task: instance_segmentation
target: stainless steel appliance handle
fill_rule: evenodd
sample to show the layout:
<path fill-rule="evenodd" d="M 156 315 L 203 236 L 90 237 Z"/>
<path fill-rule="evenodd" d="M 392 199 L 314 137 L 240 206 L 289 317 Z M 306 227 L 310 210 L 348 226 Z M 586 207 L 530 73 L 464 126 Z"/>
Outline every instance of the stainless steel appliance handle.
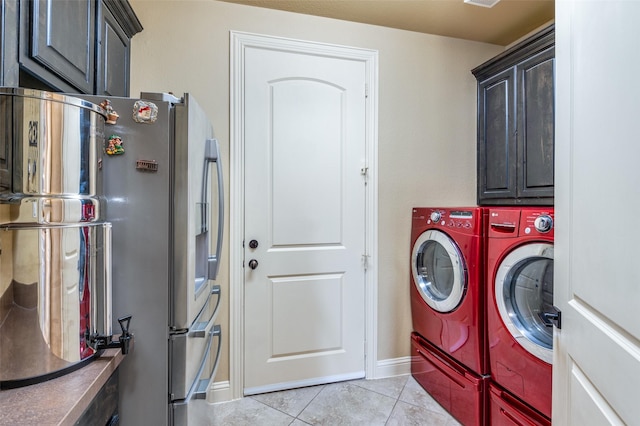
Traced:
<path fill-rule="evenodd" d="M 215 325 L 210 331 L 206 349 L 195 379 L 186 395 L 185 399 L 171 403 L 171 415 L 169 425 L 171 426 L 186 425 L 188 422 L 188 404 L 194 399 L 205 399 L 207 390 L 210 386 L 216 374 L 220 359 L 222 340 L 221 329 L 219 325 Z M 213 366 L 211 374 L 209 378 L 201 379 L 203 373 L 211 354 L 211 346 L 213 337 L 218 337 L 218 347 L 216 353 L 216 359 Z"/>
<path fill-rule="evenodd" d="M 209 254 L 207 262 L 208 264 L 208 280 L 215 280 L 219 270 L 220 259 L 222 248 L 224 217 L 224 191 L 223 178 L 222 161 L 220 157 L 220 153 L 219 144 L 217 139 L 206 139 L 205 164 L 203 186 L 203 205 L 206 205 L 208 197 L 208 177 L 209 163 L 216 163 L 218 190 L 218 226 L 216 247 L 216 251 L 214 255 Z"/>
<path fill-rule="evenodd" d="M 218 344 L 216 352 L 216 356 L 212 370 L 211 374 L 208 378 L 199 380 L 196 389 L 193 394 L 193 398 L 198 399 L 206 399 L 207 390 L 210 386 L 214 379 L 216 375 L 220 360 L 221 351 L 222 343 L 222 336 L 221 329 L 220 325 L 215 325 L 211 332 L 211 339 L 216 336 L 218 340 Z M 207 358 L 210 354 L 210 350 L 211 344 L 209 343 L 207 350 Z M 199 371 L 200 374 L 202 371 L 204 366 L 204 362 Z"/>
<path fill-rule="evenodd" d="M 215 325 L 210 331 L 206 349 L 202 361 L 195 379 L 184 401 L 186 404 L 192 399 L 205 399 L 207 390 L 208 389 L 216 374 L 220 359 L 222 336 L 220 325 Z M 206 367 L 211 351 L 211 345 L 214 337 L 218 337 L 218 346 L 216 352 L 216 357 L 211 375 L 207 378 L 201 379 L 202 376 Z"/>
<path fill-rule="evenodd" d="M 211 290 L 210 294 L 208 298 L 215 294 L 217 297 L 216 305 L 211 315 L 207 321 L 199 321 L 206 310 L 209 303 L 208 299 L 205 305 L 198 315 L 192 326 L 191 326 L 188 334 L 190 338 L 191 337 L 202 338 L 206 337 L 209 331 L 213 326 L 213 322 L 218 312 L 220 304 L 221 294 L 221 290 L 220 285 L 214 285 Z"/>

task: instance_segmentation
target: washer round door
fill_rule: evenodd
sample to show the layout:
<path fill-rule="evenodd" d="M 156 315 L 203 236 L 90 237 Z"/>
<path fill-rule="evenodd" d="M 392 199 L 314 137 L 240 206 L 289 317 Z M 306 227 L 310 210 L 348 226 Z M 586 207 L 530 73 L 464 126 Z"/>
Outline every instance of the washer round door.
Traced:
<path fill-rule="evenodd" d="M 466 267 L 463 257 L 454 241 L 445 233 L 435 230 L 428 230 L 420 235 L 414 245 L 412 252 L 412 273 L 415 285 L 423 300 L 433 309 L 442 313 L 453 311 L 463 300 L 467 286 Z"/>
<path fill-rule="evenodd" d="M 545 326 L 544 314 L 554 312 L 553 303 L 553 245 L 549 243 L 531 243 L 519 247 L 509 253 L 500 264 L 496 274 L 495 285 L 495 297 L 501 319 L 511 334 L 524 349 L 538 358 L 550 364 L 552 363 L 553 347 L 553 327 Z"/>

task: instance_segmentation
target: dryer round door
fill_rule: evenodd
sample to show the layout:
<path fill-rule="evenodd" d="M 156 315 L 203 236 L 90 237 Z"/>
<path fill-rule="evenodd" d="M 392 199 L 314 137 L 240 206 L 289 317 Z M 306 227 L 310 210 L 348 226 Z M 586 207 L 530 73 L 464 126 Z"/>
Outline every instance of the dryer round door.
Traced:
<path fill-rule="evenodd" d="M 416 241 L 412 250 L 412 273 L 415 285 L 423 300 L 433 309 L 439 312 L 444 313 L 452 311 L 460 304 L 464 297 L 467 285 L 466 268 L 463 257 L 454 241 L 445 233 L 435 230 L 428 230 L 420 235 Z"/>
<path fill-rule="evenodd" d="M 511 334 L 523 348 L 536 357 L 550 364 L 552 363 L 553 347 L 553 327 L 546 326 L 542 314 L 553 312 L 553 245 L 549 243 L 531 243 L 519 247 L 509 253 L 500 264 L 496 274 L 495 283 L 495 297 L 501 319 Z"/>

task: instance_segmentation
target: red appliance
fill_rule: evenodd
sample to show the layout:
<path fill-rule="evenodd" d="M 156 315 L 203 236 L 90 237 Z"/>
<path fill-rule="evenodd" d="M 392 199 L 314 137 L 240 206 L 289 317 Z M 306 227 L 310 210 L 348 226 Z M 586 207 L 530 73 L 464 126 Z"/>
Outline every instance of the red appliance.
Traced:
<path fill-rule="evenodd" d="M 490 397 L 489 406 L 491 422 L 491 426 L 551 426 L 551 421 L 516 398 L 493 383 L 489 384 L 489 393 Z"/>
<path fill-rule="evenodd" d="M 444 408 L 462 424 L 467 426 L 474 425 L 481 426 L 486 425 L 487 413 L 486 395 L 489 383 L 489 376 L 479 376 L 449 357 L 416 333 L 412 333 L 411 341 L 412 345 L 412 352 L 411 369 L 412 375 L 421 386 Z"/>
<path fill-rule="evenodd" d="M 488 374 L 488 362 L 486 354 L 484 315 L 485 300 L 484 296 L 483 239 L 484 225 L 483 208 L 473 207 L 469 208 L 414 208 L 412 219 L 411 248 L 411 279 L 410 294 L 412 313 L 413 331 L 478 375 Z"/>
<path fill-rule="evenodd" d="M 553 333 L 553 321 L 557 312 L 553 306 L 553 249 L 554 233 L 553 224 L 554 212 L 552 207 L 521 207 L 517 208 L 488 208 L 487 233 L 487 336 L 490 364 L 490 374 L 493 382 L 503 389 L 502 395 L 511 395 L 510 401 L 518 401 L 524 406 L 528 405 L 550 419 L 551 411 Z M 497 398 L 495 391 L 491 396 L 491 424 L 521 424 L 517 423 L 502 423 L 494 418 L 501 412 L 494 406 L 500 401 L 509 400 L 505 397 Z M 541 424 L 535 422 L 532 415 L 527 417 L 525 409 L 523 416 L 529 418 L 531 422 L 522 424 Z"/>

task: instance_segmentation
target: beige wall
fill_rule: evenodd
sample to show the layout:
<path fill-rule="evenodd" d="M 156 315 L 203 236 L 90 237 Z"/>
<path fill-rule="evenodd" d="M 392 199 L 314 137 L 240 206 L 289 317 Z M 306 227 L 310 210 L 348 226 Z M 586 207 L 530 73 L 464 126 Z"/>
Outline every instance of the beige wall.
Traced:
<path fill-rule="evenodd" d="M 379 50 L 379 124 L 378 128 L 379 166 L 379 289 L 378 360 L 389 360 L 408 356 L 411 322 L 408 287 L 409 283 L 410 215 L 412 206 L 438 206 L 475 205 L 476 171 L 476 82 L 470 70 L 503 50 L 503 47 L 436 36 L 208 0 L 186 1 L 130 0 L 145 30 L 132 40 L 132 76 L 131 95 L 135 97 L 142 91 L 171 91 L 178 95 L 190 91 L 211 117 L 221 144 L 228 177 L 229 136 L 229 31 L 241 31 Z M 225 356 L 216 380 L 228 379 L 228 360 Z M 221 274 L 222 283 L 228 278 L 228 239 Z M 224 322 L 228 325 L 228 299 L 225 300 Z M 228 339 L 224 344 L 228 352 Z"/>

